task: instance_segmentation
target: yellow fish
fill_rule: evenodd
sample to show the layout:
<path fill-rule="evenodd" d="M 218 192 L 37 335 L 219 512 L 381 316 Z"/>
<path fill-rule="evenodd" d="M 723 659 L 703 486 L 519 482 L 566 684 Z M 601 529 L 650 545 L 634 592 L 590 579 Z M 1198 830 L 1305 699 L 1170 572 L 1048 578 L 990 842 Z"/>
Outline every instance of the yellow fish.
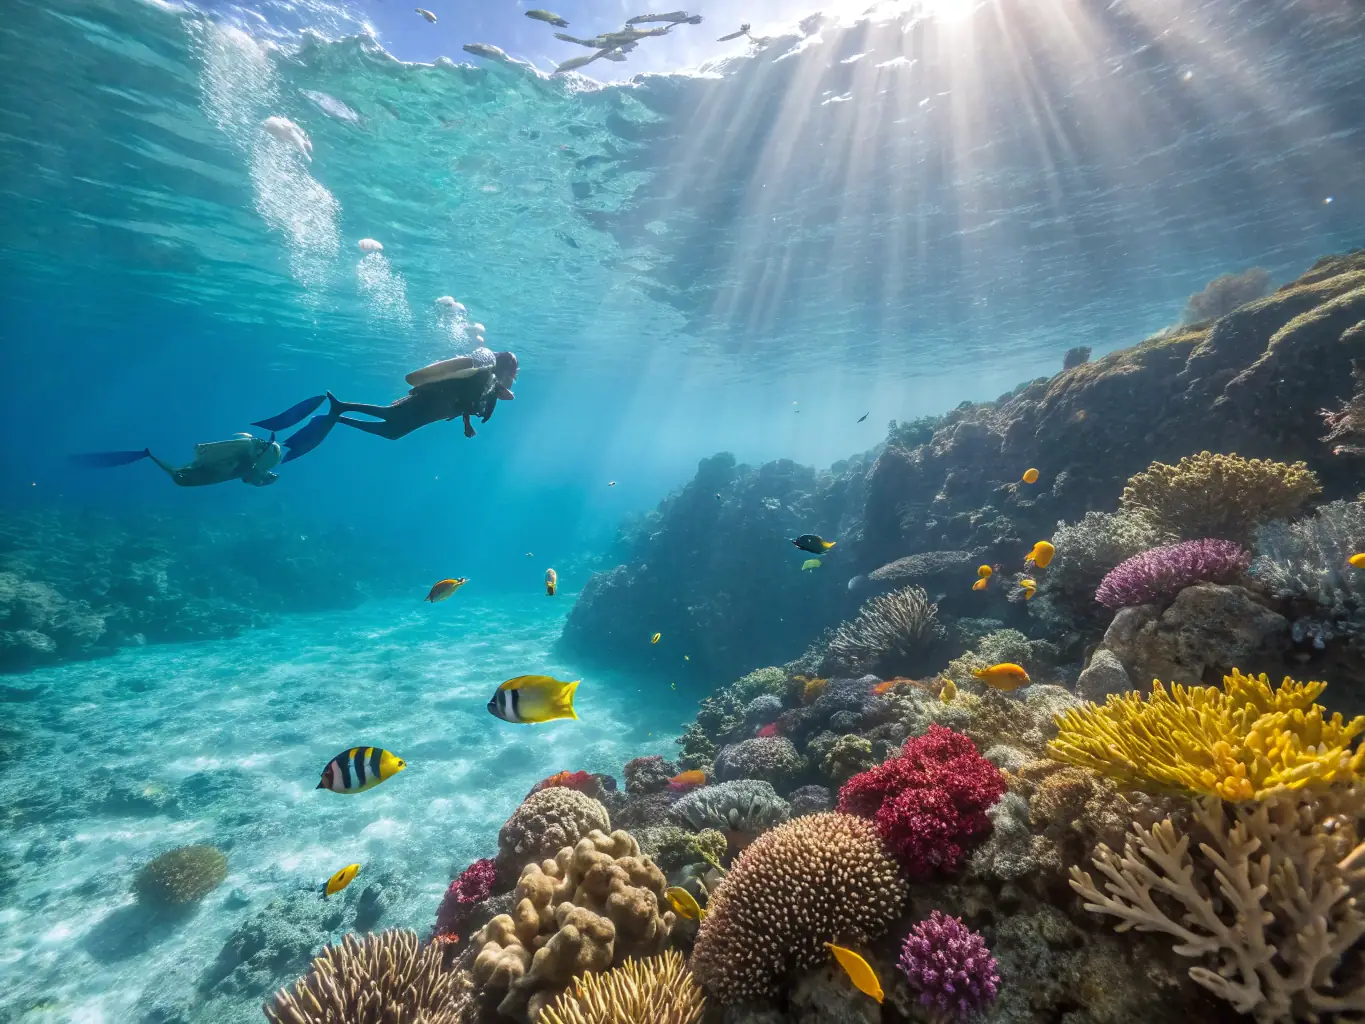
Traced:
<path fill-rule="evenodd" d="M 355 747 L 342 752 L 329 761 L 323 770 L 321 780 L 316 788 L 325 789 L 340 793 L 351 794 L 366 791 L 404 770 L 407 765 L 404 760 L 387 751 L 377 747 Z"/>
<path fill-rule="evenodd" d="M 336 872 L 323 886 L 323 898 L 339 892 L 348 886 L 360 869 L 360 864 L 351 864 Z"/>
<path fill-rule="evenodd" d="M 1348 559 L 1348 563 L 1353 567 L 1358 568 L 1365 568 L 1365 553 L 1360 554 L 1354 554 Z"/>
<path fill-rule="evenodd" d="M 993 570 L 991 566 L 982 564 L 977 570 L 979 579 L 989 579 L 993 574 Z"/>
<path fill-rule="evenodd" d="M 1037 589 L 1037 582 L 1030 578 L 1021 578 L 1018 583 L 1025 595 L 1025 600 L 1031 600 Z"/>
<path fill-rule="evenodd" d="M 467 578 L 442 579 L 433 586 L 424 600 L 433 603 L 445 600 L 455 593 L 458 589 L 468 582 Z"/>
<path fill-rule="evenodd" d="M 681 916 L 688 920 L 703 920 L 706 915 L 705 909 L 701 908 L 691 893 L 685 889 L 678 887 L 671 887 L 666 889 L 664 893 L 673 909 Z"/>
<path fill-rule="evenodd" d="M 950 703 L 956 699 L 958 692 L 955 684 L 953 680 L 949 679 L 944 681 L 939 696 L 940 701 L 945 704 Z"/>
<path fill-rule="evenodd" d="M 651 637 L 650 644 L 657 644 L 661 638 L 661 633 L 657 632 Z"/>
<path fill-rule="evenodd" d="M 1022 476 L 1022 481 L 1027 484 L 1035 484 L 1039 478 L 1039 471 L 1035 468 L 1028 468 Z"/>
<path fill-rule="evenodd" d="M 557 572 L 552 568 L 546 570 L 545 579 L 546 591 L 548 596 L 555 596 L 557 591 Z"/>
<path fill-rule="evenodd" d="M 1055 555 L 1055 548 L 1049 541 L 1038 541 L 1025 560 L 1026 564 L 1031 564 L 1039 568 L 1046 568 Z"/>
<path fill-rule="evenodd" d="M 821 560 L 817 558 L 806 559 L 801 566 L 802 571 L 804 571 L 820 567 L 822 564 Z"/>
<path fill-rule="evenodd" d="M 856 988 L 881 1003 L 885 997 L 876 973 L 862 956 L 852 950 L 826 942 L 824 943 L 847 974 Z"/>
<path fill-rule="evenodd" d="M 1025 669 L 1019 665 L 1012 663 L 1000 663 L 985 669 L 978 669 L 973 671 L 973 675 L 987 685 L 998 690 L 1009 692 L 1029 684 L 1031 681 Z"/>
<path fill-rule="evenodd" d="M 987 589 L 988 583 L 988 578 L 983 577 L 973 584 L 971 589 L 974 591 L 983 591 Z"/>
<path fill-rule="evenodd" d="M 561 719 L 579 720 L 572 702 L 580 681 L 564 682 L 545 675 L 524 675 L 504 681 L 486 707 L 494 716 L 511 723 L 532 724 Z"/>

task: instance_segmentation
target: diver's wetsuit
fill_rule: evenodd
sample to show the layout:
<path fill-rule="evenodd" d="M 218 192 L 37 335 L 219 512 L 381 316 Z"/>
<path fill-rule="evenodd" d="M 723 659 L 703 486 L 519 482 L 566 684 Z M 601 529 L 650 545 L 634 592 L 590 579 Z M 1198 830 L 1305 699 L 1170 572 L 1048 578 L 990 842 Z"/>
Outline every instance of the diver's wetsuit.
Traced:
<path fill-rule="evenodd" d="M 491 371 L 467 377 L 441 381 L 412 388 L 408 395 L 388 405 L 344 402 L 335 399 L 330 411 L 338 414 L 357 413 L 374 417 L 380 422 L 358 420 L 339 415 L 337 421 L 360 430 L 392 440 L 400 438 L 421 427 L 434 422 L 463 417 L 466 436 L 473 436 L 474 431 L 470 421 L 470 416 L 478 416 L 486 423 L 497 401 L 495 379 Z"/>

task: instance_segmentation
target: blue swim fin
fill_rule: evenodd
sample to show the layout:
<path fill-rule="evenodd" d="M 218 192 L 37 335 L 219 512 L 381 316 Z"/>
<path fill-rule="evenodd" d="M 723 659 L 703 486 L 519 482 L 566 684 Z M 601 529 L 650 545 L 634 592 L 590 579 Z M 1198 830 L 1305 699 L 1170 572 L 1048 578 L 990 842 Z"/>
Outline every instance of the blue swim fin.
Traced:
<path fill-rule="evenodd" d="M 150 450 L 145 449 L 137 451 L 115 451 L 84 453 L 70 455 L 70 461 L 76 465 L 89 468 L 108 468 L 126 465 L 150 457 Z"/>
<path fill-rule="evenodd" d="M 281 443 L 287 451 L 282 460 L 286 463 L 305 455 L 322 443 L 338 420 L 338 415 L 330 414 L 315 416 L 302 428 Z"/>
<path fill-rule="evenodd" d="M 273 431 L 283 430 L 293 426 L 315 411 L 327 397 L 323 395 L 307 399 L 291 407 L 278 415 L 254 422 L 252 425 Z"/>

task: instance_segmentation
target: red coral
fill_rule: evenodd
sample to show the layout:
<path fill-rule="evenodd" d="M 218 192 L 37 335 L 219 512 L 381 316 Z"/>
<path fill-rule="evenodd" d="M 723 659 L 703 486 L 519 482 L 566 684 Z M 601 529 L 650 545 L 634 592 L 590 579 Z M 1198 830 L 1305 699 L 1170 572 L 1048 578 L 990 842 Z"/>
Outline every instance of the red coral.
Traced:
<path fill-rule="evenodd" d="M 985 812 L 1006 791 L 1000 772 L 980 755 L 971 739 L 942 726 L 932 725 L 924 736 L 908 738 L 899 756 L 851 778 L 840 790 L 839 810 L 872 819 L 885 843 L 898 854 L 911 877 L 921 877 L 937 871 L 955 872 L 969 850 L 988 834 L 992 825 Z"/>
<path fill-rule="evenodd" d="M 470 909 L 476 904 L 488 898 L 493 887 L 496 873 L 493 859 L 486 858 L 475 861 L 450 883 L 438 911 L 434 932 L 437 937 L 453 935 L 460 926 Z"/>
<path fill-rule="evenodd" d="M 602 795 L 603 787 L 600 776 L 584 771 L 572 771 L 564 770 L 542 780 L 534 785 L 527 795 L 527 797 L 548 788 L 558 787 L 574 789 L 596 799 Z"/>

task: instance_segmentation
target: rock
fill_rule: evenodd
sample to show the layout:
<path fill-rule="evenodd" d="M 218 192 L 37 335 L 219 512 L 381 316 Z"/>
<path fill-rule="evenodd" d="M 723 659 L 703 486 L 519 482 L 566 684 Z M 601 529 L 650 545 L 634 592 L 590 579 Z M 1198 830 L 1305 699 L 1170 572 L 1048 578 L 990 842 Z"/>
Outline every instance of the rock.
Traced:
<path fill-rule="evenodd" d="M 1107 695 L 1126 693 L 1134 688 L 1133 682 L 1119 657 L 1106 647 L 1100 647 L 1095 652 L 1077 680 L 1076 691 L 1081 698 L 1103 704 Z"/>

